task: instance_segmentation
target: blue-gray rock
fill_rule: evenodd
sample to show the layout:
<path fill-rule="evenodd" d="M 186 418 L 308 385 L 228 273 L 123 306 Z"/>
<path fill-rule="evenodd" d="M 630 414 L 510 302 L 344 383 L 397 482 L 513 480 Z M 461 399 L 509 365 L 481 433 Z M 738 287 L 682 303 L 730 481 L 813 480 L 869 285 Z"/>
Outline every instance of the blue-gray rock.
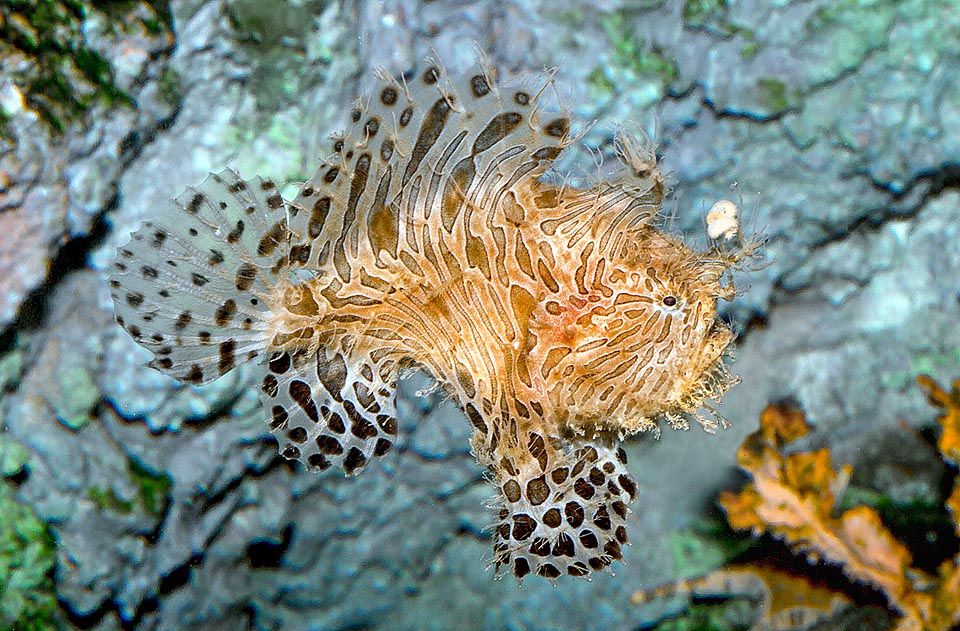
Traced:
<path fill-rule="evenodd" d="M 699 13 L 708 4 L 673 1 L 541 4 L 514 2 L 431 3 L 414 0 L 271 3 L 270 13 L 253 0 L 172 1 L 176 47 L 138 32 L 118 35 L 94 14 L 89 31 L 139 105 L 135 110 L 102 110 L 54 144 L 28 118 L 14 120 L 14 132 L 38 141 L 0 147 L 0 327 L 13 323 L 0 350 L 3 432 L 31 454 L 18 496 L 51 523 L 58 540 L 57 590 L 64 607 L 94 629 L 635 629 L 671 611 L 666 603 L 631 606 L 630 593 L 677 578 L 669 535 L 698 520 L 733 478 L 735 450 L 768 402 L 789 397 L 799 402 L 816 428 L 809 441 L 872 473 L 879 488 L 897 498 L 930 497 L 936 490 L 935 466 L 918 441 L 904 439 L 902 460 L 920 472 L 886 464 L 875 446 L 895 441 L 901 420 L 922 426 L 933 417 L 913 383 L 920 371 L 945 379 L 960 374 L 960 196 L 958 188 L 958 17 L 947 2 L 876 2 L 866 10 L 847 3 L 744 3 Z M 739 279 L 746 290 L 727 310 L 743 334 L 733 366 L 745 382 L 729 393 L 722 409 L 735 427 L 712 437 L 696 430 L 637 440 L 629 447 L 630 467 L 642 485 L 623 566 L 592 581 L 495 581 L 488 567 L 492 515 L 483 504 L 493 493 L 469 452 L 469 423 L 422 375 L 404 382 L 399 403 L 401 436 L 390 456 L 355 479 L 305 473 L 279 459 L 243 369 L 205 388 L 184 387 L 143 366 L 148 356 L 114 323 L 102 271 L 129 232 L 187 186 L 225 166 L 287 182 L 305 179 L 328 148 L 327 133 L 343 123 L 356 91 L 370 86 L 374 67 L 400 72 L 434 51 L 453 71 L 469 63 L 479 45 L 507 76 L 557 65 L 558 92 L 580 119 L 597 122 L 584 138 L 597 151 L 573 150 L 566 163 L 591 175 L 596 153 L 612 160 L 612 123 L 629 123 L 655 134 L 675 192 L 675 227 L 702 243 L 704 210 L 719 198 L 743 199 L 746 227 L 766 231 L 766 267 Z M 99 242 L 82 243 L 92 266 L 48 279 L 47 266 L 63 242 L 85 234 L 107 217 Z M 13 319 L 26 295 L 47 281 L 30 316 Z"/>

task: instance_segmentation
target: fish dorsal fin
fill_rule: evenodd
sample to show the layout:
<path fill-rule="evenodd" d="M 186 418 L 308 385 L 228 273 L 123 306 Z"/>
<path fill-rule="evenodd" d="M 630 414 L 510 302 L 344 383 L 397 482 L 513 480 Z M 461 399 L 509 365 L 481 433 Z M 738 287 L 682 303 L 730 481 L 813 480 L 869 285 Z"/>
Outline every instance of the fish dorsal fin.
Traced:
<path fill-rule="evenodd" d="M 197 385 L 209 383 L 237 365 L 258 355 L 264 345 L 264 315 L 267 311 L 271 286 L 275 283 L 286 245 L 286 218 L 289 213 L 273 182 L 257 178 L 246 182 L 230 169 L 211 176 L 174 199 L 168 210 L 155 221 L 145 222 L 120 249 L 111 269 L 109 282 L 118 322 L 140 343 L 156 355 L 150 365 L 181 381 Z"/>
<path fill-rule="evenodd" d="M 481 62 L 454 82 L 439 65 L 431 62 L 424 71 L 401 82 L 380 74 L 381 85 L 371 94 L 357 103 L 351 115 L 351 128 L 333 140 L 333 152 L 293 201 L 305 211 L 290 221 L 293 234 L 309 247 L 309 253 L 291 262 L 317 268 L 331 262 L 342 283 L 348 284 L 354 275 L 348 261 L 371 261 L 379 268 L 390 267 L 419 253 L 424 236 L 420 227 L 430 225 L 451 233 L 459 220 L 466 227 L 471 214 L 493 213 L 503 194 L 517 183 L 541 175 L 571 140 L 569 121 L 565 113 L 545 114 L 546 93 L 553 79 L 549 73 L 534 91 L 520 86 L 509 88 L 498 83 L 495 71 Z"/>

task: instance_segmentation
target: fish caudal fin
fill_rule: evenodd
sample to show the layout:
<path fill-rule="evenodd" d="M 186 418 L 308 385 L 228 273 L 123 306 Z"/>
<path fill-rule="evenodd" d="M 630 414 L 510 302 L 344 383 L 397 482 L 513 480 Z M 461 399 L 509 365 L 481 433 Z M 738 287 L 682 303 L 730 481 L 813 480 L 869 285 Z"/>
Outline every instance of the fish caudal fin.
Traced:
<path fill-rule="evenodd" d="M 143 346 L 155 353 L 150 365 L 183 382 L 197 385 L 209 383 L 243 362 L 262 354 L 265 342 L 264 326 L 268 309 L 270 289 L 281 272 L 287 209 L 274 184 L 267 180 L 244 181 L 232 170 L 209 176 L 202 184 L 179 195 L 159 221 L 144 223 L 118 251 L 109 279 L 117 321 Z"/>
<path fill-rule="evenodd" d="M 260 358 L 258 383 L 270 428 L 280 442 L 282 455 L 319 471 L 335 465 L 349 475 L 358 473 L 373 457 L 385 455 L 394 442 L 397 428 L 393 397 L 397 371 L 394 363 L 379 364 L 362 354 L 357 358 L 341 346 L 347 342 L 334 336 L 323 345 L 306 343 L 303 347 L 280 348 L 271 310 L 277 293 L 292 286 L 289 277 L 292 257 L 300 256 L 298 248 L 289 246 L 288 221 L 299 214 L 300 208 L 284 201 L 271 181 L 258 179 L 246 182 L 230 170 L 209 176 L 202 184 L 177 197 L 162 222 L 145 222 L 118 251 L 109 279 L 118 322 L 141 344 L 156 355 L 149 365 L 183 382 L 198 385 L 209 383 L 246 360 Z M 312 326 L 298 331 L 316 334 Z"/>

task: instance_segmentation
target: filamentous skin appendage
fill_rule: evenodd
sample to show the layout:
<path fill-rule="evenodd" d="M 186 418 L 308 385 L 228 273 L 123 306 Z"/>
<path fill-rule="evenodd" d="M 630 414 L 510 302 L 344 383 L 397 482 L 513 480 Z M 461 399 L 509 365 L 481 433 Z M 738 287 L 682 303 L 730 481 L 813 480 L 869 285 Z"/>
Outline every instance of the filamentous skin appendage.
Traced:
<path fill-rule="evenodd" d="M 572 137 L 566 112 L 548 113 L 543 106 L 550 76 L 530 89 L 500 85 L 492 68 L 483 61 L 456 80 L 435 63 L 401 82 L 381 75 L 379 87 L 352 111 L 352 126 L 333 140 L 333 152 L 291 202 L 284 199 L 270 180 L 244 180 L 228 169 L 179 195 L 168 210 L 143 225 L 119 251 L 109 279 L 119 324 L 156 356 L 150 365 L 184 383 L 207 384 L 247 360 L 257 360 L 262 403 L 283 455 L 317 472 L 335 466 L 352 476 L 389 451 L 397 435 L 395 391 L 398 378 L 413 368 L 425 368 L 459 404 L 474 427 L 471 448 L 498 486 L 493 562 L 499 574 L 586 577 L 618 560 L 627 538 L 625 521 L 638 490 L 618 441 L 665 421 L 684 429 L 690 416 L 712 431 L 717 424 L 696 413 L 706 400 L 719 398 L 733 382 L 722 361 L 734 333 L 717 317 L 717 301 L 735 293 L 726 273 L 747 251 L 713 244 L 699 253 L 654 226 L 664 195 L 663 179 L 650 152 L 622 132 L 617 138 L 623 168 L 613 177 L 582 190 L 541 178 Z"/>

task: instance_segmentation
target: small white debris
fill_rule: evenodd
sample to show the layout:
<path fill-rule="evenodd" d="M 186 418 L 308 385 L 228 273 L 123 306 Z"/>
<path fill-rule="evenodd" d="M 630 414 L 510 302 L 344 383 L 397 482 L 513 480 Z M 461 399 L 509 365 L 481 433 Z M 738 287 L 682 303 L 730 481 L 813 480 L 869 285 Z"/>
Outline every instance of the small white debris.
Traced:
<path fill-rule="evenodd" d="M 722 237 L 727 240 L 733 239 L 737 236 L 739 229 L 738 206 L 731 201 L 727 200 L 720 200 L 713 204 L 708 213 L 706 218 L 707 226 L 707 233 L 711 239 L 718 239 Z"/>
<path fill-rule="evenodd" d="M 22 112 L 25 108 L 25 103 L 23 95 L 17 87 L 10 81 L 5 79 L 0 82 L 0 110 L 8 117 L 12 117 Z"/>

